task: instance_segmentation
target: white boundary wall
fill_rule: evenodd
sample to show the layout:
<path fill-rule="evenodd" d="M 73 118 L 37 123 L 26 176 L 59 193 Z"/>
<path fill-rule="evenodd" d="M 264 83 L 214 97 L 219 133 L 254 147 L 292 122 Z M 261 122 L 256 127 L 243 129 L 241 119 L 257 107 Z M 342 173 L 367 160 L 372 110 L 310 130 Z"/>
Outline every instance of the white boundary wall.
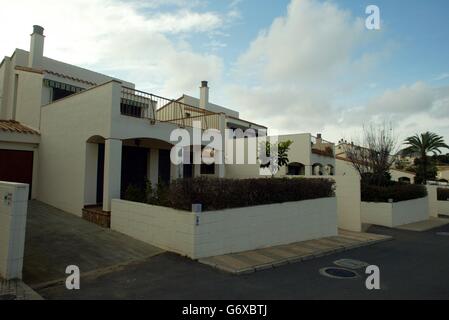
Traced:
<path fill-rule="evenodd" d="M 441 215 L 449 216 L 449 201 L 437 201 L 438 209 L 438 214 Z"/>
<path fill-rule="evenodd" d="M 428 191 L 429 203 L 429 215 L 436 218 L 440 215 L 442 215 L 449 216 L 449 200 L 447 201 L 442 201 L 438 200 L 437 196 L 437 192 L 438 188 L 449 188 L 445 186 L 435 185 L 426 185 L 427 191 Z"/>
<path fill-rule="evenodd" d="M 111 224 L 111 229 L 115 230 L 150 244 L 188 256 L 194 259 L 279 245 L 337 235 L 337 209 L 336 198 L 323 198 L 319 199 L 223 210 L 196 214 L 191 212 L 115 199 L 112 201 Z"/>
<path fill-rule="evenodd" d="M 113 199 L 111 211 L 111 229 L 115 230 L 139 240 L 161 248 L 167 250 L 191 257 L 194 257 L 194 249 L 195 227 L 196 217 L 194 213 L 163 207 L 128 201 L 123 200 Z"/>
<path fill-rule="evenodd" d="M 361 212 L 362 222 L 365 223 L 390 227 L 394 227 L 411 223 L 427 220 L 429 219 L 429 208 L 428 197 L 422 198 L 392 203 L 383 203 L 361 202 Z"/>
<path fill-rule="evenodd" d="M 336 184 L 336 192 L 338 216 L 338 227 L 345 230 L 360 232 L 362 231 L 361 210 L 361 201 L 360 178 L 357 176 L 332 176 L 331 178 L 335 180 Z"/>
<path fill-rule="evenodd" d="M 24 250 L 25 240 L 28 197 L 29 188 L 27 184 L 13 183 L 0 181 L 0 276 L 7 280 L 14 279 L 22 279 L 22 273 Z"/>

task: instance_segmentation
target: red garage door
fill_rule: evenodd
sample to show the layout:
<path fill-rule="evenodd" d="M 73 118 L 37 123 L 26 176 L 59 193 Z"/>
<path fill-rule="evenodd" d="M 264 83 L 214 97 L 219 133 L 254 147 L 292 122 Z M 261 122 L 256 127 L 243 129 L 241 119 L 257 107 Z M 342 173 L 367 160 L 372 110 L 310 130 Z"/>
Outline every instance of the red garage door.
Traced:
<path fill-rule="evenodd" d="M 4 181 L 26 183 L 30 185 L 29 195 L 31 195 L 32 180 L 33 168 L 33 151 L 23 151 L 0 149 L 0 181 Z"/>

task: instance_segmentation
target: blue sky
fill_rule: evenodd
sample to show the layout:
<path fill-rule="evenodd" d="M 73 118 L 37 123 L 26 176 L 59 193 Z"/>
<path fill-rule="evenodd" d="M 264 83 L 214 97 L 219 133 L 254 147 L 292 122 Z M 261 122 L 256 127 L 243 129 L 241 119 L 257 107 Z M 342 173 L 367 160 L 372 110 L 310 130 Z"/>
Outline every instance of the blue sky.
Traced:
<path fill-rule="evenodd" d="M 379 94 L 384 89 L 414 83 L 418 81 L 427 81 L 435 85 L 449 85 L 449 18 L 449 0 L 432 0 L 428 1 L 416 0 L 368 0 L 335 0 L 330 2 L 334 3 L 339 7 L 350 12 L 355 17 L 366 18 L 365 9 L 370 4 L 376 4 L 381 9 L 382 28 L 379 38 L 380 46 L 389 43 L 394 44 L 394 51 L 373 74 L 373 81 L 378 83 L 377 90 L 372 90 L 371 95 Z M 227 67 L 232 67 L 233 62 L 246 50 L 250 42 L 255 38 L 261 30 L 269 28 L 275 18 L 286 14 L 289 0 L 242 0 L 237 4 L 241 17 L 226 30 L 230 35 L 221 39 L 226 43 L 226 47 L 219 49 L 219 53 L 225 60 Z M 206 8 L 215 11 L 227 12 L 230 1 L 225 0 L 211 1 Z M 203 37 L 192 38 L 192 43 L 208 50 Z"/>
<path fill-rule="evenodd" d="M 358 136 L 362 126 L 372 122 L 392 122 L 399 138 L 429 129 L 449 138 L 449 0 L 328 0 L 74 0 L 67 2 L 52 0 L 20 0 L 6 4 L 0 15 L 0 20 L 9 27 L 0 29 L 0 55 L 10 55 L 15 47 L 28 49 L 30 28 L 34 24 L 44 25 L 46 34 L 45 55 L 60 60 L 92 69 L 136 83 L 137 88 L 175 98 L 185 92 L 197 96 L 200 80 L 210 80 L 212 102 L 240 111 L 242 117 L 270 126 L 272 133 L 321 132 L 330 140 Z M 364 26 L 366 5 L 378 5 L 382 21 L 380 31 L 367 30 Z"/>

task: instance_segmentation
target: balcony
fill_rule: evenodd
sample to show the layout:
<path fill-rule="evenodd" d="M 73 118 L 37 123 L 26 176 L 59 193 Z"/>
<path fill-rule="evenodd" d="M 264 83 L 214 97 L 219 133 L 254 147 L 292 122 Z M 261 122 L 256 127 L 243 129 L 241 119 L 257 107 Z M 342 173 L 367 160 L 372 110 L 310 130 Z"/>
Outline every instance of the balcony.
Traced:
<path fill-rule="evenodd" d="M 169 99 L 156 95 L 130 88 L 122 87 L 121 98 L 120 111 L 122 115 L 139 118 L 144 118 L 149 119 L 151 123 L 162 122 L 173 123 L 180 127 L 193 127 L 195 122 L 199 122 L 202 130 L 211 129 L 220 129 L 220 114 L 182 103 L 176 100 Z"/>

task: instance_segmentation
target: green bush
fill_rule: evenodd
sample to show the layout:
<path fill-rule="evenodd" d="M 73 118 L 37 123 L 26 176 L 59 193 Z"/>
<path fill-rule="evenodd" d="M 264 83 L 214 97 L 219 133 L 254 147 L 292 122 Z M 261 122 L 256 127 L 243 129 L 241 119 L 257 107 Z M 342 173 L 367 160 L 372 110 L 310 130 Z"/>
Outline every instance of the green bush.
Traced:
<path fill-rule="evenodd" d="M 449 189 L 445 188 L 438 188 L 437 191 L 437 199 L 440 201 L 448 201 L 449 199 Z"/>
<path fill-rule="evenodd" d="M 191 205 L 196 203 L 201 204 L 204 211 L 209 211 L 225 209 L 287 202 L 328 197 L 334 197 L 334 181 L 327 179 L 314 179 L 296 178 L 292 179 L 284 178 L 234 179 L 202 178 L 180 179 L 171 183 L 168 190 L 168 206 L 183 210 L 191 210 Z"/>
<path fill-rule="evenodd" d="M 379 186 L 366 184 L 362 183 L 361 188 L 361 200 L 365 202 L 387 202 L 391 199 L 393 199 L 393 202 L 397 202 L 409 200 L 426 197 L 427 193 L 425 186 L 413 184 L 403 184 L 399 183 L 393 184 L 386 186 Z"/>
<path fill-rule="evenodd" d="M 146 202 L 146 197 L 145 190 L 135 185 L 130 184 L 126 189 L 124 193 L 123 198 L 125 200 L 136 202 Z"/>

